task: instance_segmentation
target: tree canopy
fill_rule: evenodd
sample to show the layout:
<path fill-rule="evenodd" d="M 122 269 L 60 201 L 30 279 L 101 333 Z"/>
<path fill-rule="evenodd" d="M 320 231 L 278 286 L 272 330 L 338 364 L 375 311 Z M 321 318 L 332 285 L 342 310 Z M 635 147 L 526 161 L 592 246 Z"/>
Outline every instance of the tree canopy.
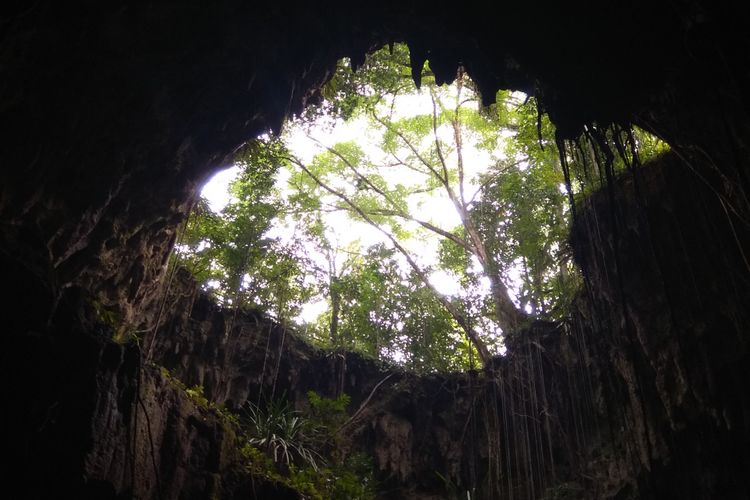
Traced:
<path fill-rule="evenodd" d="M 502 336 L 536 319 L 562 319 L 580 281 L 568 251 L 567 238 L 570 216 L 568 198 L 576 188 L 566 179 L 555 143 L 554 127 L 537 110 L 534 99 L 513 92 L 499 92 L 495 104 L 485 108 L 473 84 L 460 68 L 452 86 L 438 86 L 428 70 L 422 77 L 420 91 L 414 88 L 407 49 L 400 45 L 374 53 L 356 73 L 345 60 L 322 91 L 322 102 L 288 125 L 281 138 L 264 137 L 253 141 L 237 157 L 241 172 L 231 186 L 231 202 L 218 214 L 201 200 L 190 219 L 177 255 L 205 287 L 226 305 L 259 307 L 282 321 L 299 323 L 311 339 L 329 346 L 356 350 L 421 371 L 459 369 L 487 359 L 502 349 Z M 301 321 L 300 312 L 315 304 L 321 313 L 313 320 Z M 661 146 L 644 134 L 642 142 L 655 150 Z M 351 139 L 339 140 L 345 127 L 356 131 Z"/>

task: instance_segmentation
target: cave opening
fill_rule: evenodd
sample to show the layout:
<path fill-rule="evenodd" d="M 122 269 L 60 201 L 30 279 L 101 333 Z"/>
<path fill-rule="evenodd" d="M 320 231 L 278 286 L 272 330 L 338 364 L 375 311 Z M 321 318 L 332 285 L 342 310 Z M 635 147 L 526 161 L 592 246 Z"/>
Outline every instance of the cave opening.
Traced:
<path fill-rule="evenodd" d="M 244 149 L 233 169 L 220 173 L 202 189 L 203 197 L 179 240 L 176 255 L 181 265 L 188 267 L 204 289 L 225 306 L 257 307 L 318 345 L 351 350 L 421 371 L 476 368 L 504 350 L 501 332 L 512 326 L 496 312 L 498 300 L 528 316 L 527 320 L 564 320 L 582 281 L 568 244 L 570 213 L 568 191 L 556 146 L 554 126 L 541 114 L 534 99 L 519 92 L 501 91 L 485 106 L 476 86 L 459 64 L 455 81 L 439 86 L 430 68 L 413 69 L 406 44 L 394 44 L 368 55 L 354 72 L 350 59 L 343 60 L 321 91 L 321 101 L 284 125 L 281 137 L 264 136 Z M 634 128 L 632 154 L 646 161 L 669 148 L 648 133 Z M 570 189 L 577 198 L 599 186 L 585 170 L 586 156 L 566 160 L 583 164 Z M 624 150 L 613 176 L 626 169 Z M 420 71 L 420 89 L 413 86 L 415 71 Z M 588 143 L 588 162 L 597 162 Z"/>
<path fill-rule="evenodd" d="M 430 2 L 342 5 L 338 2 L 257 5 L 237 1 L 100 5 L 81 10 L 43 0 L 28 7 L 14 4 L 0 12 L 0 78 L 4 169 L 0 174 L 0 263 L 8 288 L 1 366 L 8 390 L 0 424 L 13 463 L 0 472 L 8 484 L 22 484 L 24 498 L 302 498 L 333 484 L 342 499 L 362 496 L 358 487 L 377 481 L 381 498 L 748 498 L 750 462 L 748 372 L 748 214 L 747 21 L 731 3 L 641 2 L 592 7 L 585 2 L 563 3 L 544 11 L 522 3 L 491 8 L 471 1 L 464 10 Z M 566 196 L 577 194 L 570 241 L 586 285 L 573 305 L 571 322 L 535 321 L 504 339 L 510 354 L 458 375 L 395 372 L 363 355 L 319 352 L 258 311 L 222 308 L 199 292 L 190 276 L 169 265 L 169 256 L 193 205 L 197 186 L 247 138 L 280 128 L 287 116 L 303 112 L 330 78 L 342 56 L 358 67 L 373 48 L 403 39 L 410 47 L 410 68 L 428 61 L 436 80 L 454 79 L 460 61 L 488 105 L 499 87 L 533 94 L 554 124 Z M 665 139 L 672 148 L 647 168 L 641 168 L 631 124 Z M 316 437 L 326 445 L 317 450 L 294 441 L 302 407 L 326 424 Z M 247 403 L 257 436 L 241 436 L 230 413 Z M 279 425 L 286 426 L 287 445 L 261 441 Z M 271 388 L 269 401 L 258 401 L 263 388 Z M 321 462 L 312 455 L 337 452 Z"/>
<path fill-rule="evenodd" d="M 420 488 L 445 494 L 483 498 L 505 498 L 513 495 L 531 498 L 591 494 L 592 485 L 560 470 L 560 465 L 585 468 L 613 451 L 598 449 L 592 443 L 614 432 L 603 416 L 615 402 L 597 394 L 592 379 L 601 375 L 589 357 L 588 336 L 602 334 L 612 318 L 596 310 L 585 297 L 582 277 L 576 278 L 571 249 L 567 249 L 567 263 L 549 254 L 568 244 L 570 216 L 577 206 L 587 224 L 591 216 L 584 199 L 642 168 L 642 162 L 659 162 L 668 152 L 666 145 L 641 130 L 615 125 L 585 127 L 585 135 L 577 141 L 562 141 L 549 121 L 541 116 L 533 101 L 515 93 L 501 93 L 494 108 L 478 106 L 469 114 L 461 105 L 479 100 L 478 94 L 467 98 L 453 87 L 447 91 L 454 107 L 448 107 L 437 97 L 432 74 L 421 77 L 422 90 L 428 89 L 431 105 L 426 113 L 383 118 L 374 105 L 368 109 L 371 119 L 383 127 L 374 133 L 385 137 L 379 147 L 398 161 L 379 170 L 360 144 L 316 140 L 313 125 L 305 122 L 287 134 L 306 132 L 307 140 L 319 145 L 319 151 L 303 161 L 290 145 L 267 135 L 249 144 L 241 155 L 240 180 L 233 185 L 234 197 L 225 213 L 230 224 L 224 227 L 204 201 L 184 235 L 178 238 L 178 261 L 205 273 L 204 288 L 227 309 L 229 320 L 222 333 L 229 338 L 242 336 L 248 304 L 256 309 L 255 321 L 270 315 L 268 330 L 255 349 L 256 368 L 260 368 L 260 382 L 247 383 L 254 369 L 245 367 L 239 380 L 217 381 L 210 372 L 196 376 L 160 353 L 156 357 L 182 379 L 197 383 L 190 390 L 210 401 L 222 398 L 237 414 L 249 437 L 245 451 L 255 463 L 274 458 L 265 466 L 252 469 L 259 476 L 280 468 L 284 478 L 290 465 L 319 474 L 319 468 L 330 466 L 331 453 L 342 448 L 360 450 L 333 462 L 338 468 L 328 480 L 334 489 L 345 488 L 350 473 L 366 487 L 355 494 L 364 498 L 397 487 L 411 475 Z M 359 283 L 350 279 L 348 288 L 333 289 L 350 277 L 336 274 L 335 251 L 320 214 L 326 211 L 349 211 L 371 229 L 385 233 L 385 241 L 397 249 L 405 246 L 393 221 L 380 222 L 391 230 L 384 232 L 373 219 L 377 216 L 392 215 L 430 229 L 458 247 L 458 256 L 445 252 L 466 269 L 467 254 L 487 259 L 487 241 L 469 239 L 472 231 L 485 235 L 519 220 L 546 236 L 558 232 L 541 250 L 545 254 L 545 265 L 580 282 L 569 288 L 564 307 L 555 308 L 556 316 L 534 315 L 507 335 L 511 353 L 506 357 L 481 357 L 478 347 L 457 363 L 402 362 L 405 350 L 393 350 L 375 331 L 375 341 L 367 337 L 355 339 L 377 313 L 378 302 L 362 303 L 364 321 L 357 325 L 346 325 L 344 313 L 334 327 L 334 294 L 357 293 Z M 311 347 L 292 339 L 289 310 L 284 311 L 277 292 L 260 301 L 258 295 L 278 286 L 278 264 L 287 256 L 268 249 L 272 241 L 270 217 L 276 217 L 275 203 L 294 197 L 303 202 L 297 206 L 280 209 L 297 217 L 296 223 L 314 230 L 306 239 L 328 251 L 322 270 L 326 283 L 321 295 L 329 300 L 328 323 L 324 323 L 322 336 L 331 352 L 313 354 L 331 360 L 313 384 L 302 384 L 298 358 Z M 368 357 L 402 365 L 421 374 L 442 370 L 442 385 L 453 385 L 453 405 L 457 404 L 456 395 L 469 400 L 468 406 L 452 410 L 466 420 L 461 433 L 450 438 L 444 449 L 426 451 L 435 460 L 445 460 L 443 454 L 458 440 L 457 461 L 445 461 L 440 469 L 409 472 L 403 444 L 394 441 L 415 439 L 412 420 L 422 418 L 425 406 L 432 412 L 449 403 L 448 392 L 424 393 L 423 384 L 430 379 L 382 366 L 366 381 L 356 380 L 375 365 Z M 458 212 L 459 232 L 451 234 L 395 202 L 396 195 L 402 203 L 411 194 L 404 184 L 389 184 L 383 174 L 399 177 L 393 167 L 415 170 L 432 178 L 432 184 L 447 191 L 448 200 Z M 496 141 L 504 129 L 513 129 L 505 143 L 517 156 L 490 157 L 497 171 L 483 174 L 474 184 L 462 184 L 471 171 L 462 169 L 461 149 L 469 139 L 490 141 L 489 153 L 498 152 Z M 408 308 L 388 312 L 397 323 L 394 340 L 408 339 L 410 349 L 414 349 L 414 335 L 404 336 L 403 322 L 409 317 L 408 307 L 422 306 L 439 292 L 429 278 L 418 277 L 431 294 L 400 299 Z M 390 255 L 381 246 L 369 250 L 376 260 L 362 267 L 384 282 L 381 266 Z M 284 160 L 289 164 L 284 183 L 288 186 L 296 182 L 296 192 L 280 194 L 276 173 Z M 323 107 L 350 106 L 345 112 L 353 115 L 352 94 L 341 92 L 339 101 L 324 101 Z M 600 234 L 599 228 L 579 223 L 577 238 L 589 241 Z M 423 356 L 426 347 L 455 353 L 457 347 L 434 341 L 434 337 L 419 345 Z M 544 182 L 535 198 L 512 197 L 529 185 Z M 525 204 L 530 215 L 555 216 L 555 222 L 531 218 L 524 221 L 516 208 Z M 330 433 L 333 449 L 310 438 L 309 432 Z M 619 211 L 622 201 L 607 197 L 597 210 Z M 446 115 L 453 148 L 438 129 L 441 114 Z M 442 325 L 423 316 L 415 319 L 422 332 Z M 336 328 L 350 328 L 350 343 L 337 343 Z M 382 302 L 394 288 L 380 287 L 369 298 Z M 407 70 L 402 76 L 411 84 L 412 70 L 403 54 L 398 63 Z M 419 406 L 399 404 L 398 397 L 405 393 L 419 401 Z M 360 347 L 359 354 L 351 351 L 357 341 L 374 343 L 375 352 Z M 494 238 L 517 238 L 522 245 L 525 234 L 518 230 Z M 470 124 L 480 131 L 473 137 L 464 137 L 461 128 Z M 174 348 L 171 341 L 158 339 L 157 353 Z M 377 457 L 379 469 L 390 468 L 390 475 L 373 474 L 373 457 Z M 373 56 L 380 65 L 385 54 L 406 50 L 399 46 Z M 252 283 L 254 273 L 270 272 L 264 283 Z M 361 78 L 370 78 L 366 59 L 357 74 Z M 332 78 L 352 77 L 351 68 L 344 64 L 343 71 Z M 229 259 L 214 252 L 229 242 Z M 395 379 L 402 379 L 406 387 L 392 394 Z M 447 328 L 455 331 L 463 318 L 453 317 Z M 316 432 L 304 428 L 310 420 L 322 425 Z M 486 220 L 488 208 L 494 215 L 507 211 L 501 219 Z M 418 167 L 401 158 L 404 152 L 411 153 Z M 463 80 L 458 68 L 458 88 L 474 84 Z M 362 258 L 362 251 L 349 248 L 344 253 Z M 295 374 L 288 384 L 278 378 L 284 373 Z M 367 89 L 379 102 L 384 91 Z M 250 232 L 237 231 L 237 224 L 248 224 Z M 504 184 L 516 182 L 513 190 L 503 193 Z M 224 238 L 217 231 L 228 230 L 235 239 Z M 347 440 L 338 433 L 342 428 L 353 434 Z M 431 189 L 424 182 L 418 185 L 418 193 Z M 434 151 L 420 151 L 424 144 L 434 145 Z M 448 164 L 451 160 L 460 165 L 450 173 Z M 406 259 L 415 259 L 414 252 L 402 251 Z M 527 301 L 525 313 L 538 312 Z M 409 262 L 413 271 L 425 273 L 415 263 Z M 248 266 L 250 257 L 259 259 L 255 267 Z M 323 204 L 321 192 L 334 200 Z M 241 345 L 245 358 L 253 350 Z M 445 372 L 457 369 L 470 370 L 462 374 Z M 553 416 L 548 411 L 553 404 L 559 413 Z M 619 446 L 630 446 L 631 434 Z M 287 425 L 290 420 L 301 423 L 299 428 Z M 517 297 L 512 307 L 524 308 Z M 290 238 L 286 241 L 298 244 L 304 239 Z M 240 267 L 229 273 L 233 260 Z M 401 148 L 387 145 L 402 140 Z M 359 405 L 346 412 L 352 400 Z M 636 380 L 634 390 L 640 390 L 641 380 Z M 519 132 L 525 134 L 525 143 L 518 139 Z M 598 243 L 591 248 L 597 258 Z M 353 232 L 354 219 L 346 230 Z M 325 424 L 318 422 L 322 410 Z M 489 188 L 478 198 L 480 188 Z M 609 222 L 618 225 L 617 215 Z M 398 108 L 391 101 L 390 112 Z M 299 255 L 291 254 L 298 265 Z M 532 265 L 524 261 L 526 272 Z M 625 305 L 617 299 L 613 306 Z M 469 159 L 468 147 L 462 153 Z M 339 305 L 349 299 L 341 296 Z M 527 155 L 519 159 L 518 150 Z M 496 307 L 491 296 L 487 302 Z"/>

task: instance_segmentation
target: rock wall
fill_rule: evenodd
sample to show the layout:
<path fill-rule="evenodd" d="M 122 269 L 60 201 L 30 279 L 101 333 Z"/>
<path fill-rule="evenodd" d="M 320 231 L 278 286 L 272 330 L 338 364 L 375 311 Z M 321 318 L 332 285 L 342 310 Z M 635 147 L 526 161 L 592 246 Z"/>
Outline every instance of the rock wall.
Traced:
<path fill-rule="evenodd" d="M 563 481 L 577 481 L 589 445 L 599 438 L 597 410 L 601 403 L 596 403 L 581 337 L 564 325 L 540 322 L 507 341 L 512 354 L 498 359 L 483 371 L 418 376 L 352 353 L 324 351 L 310 347 L 293 331 L 285 329 L 259 312 L 224 310 L 204 295 L 194 293 L 195 285 L 186 273 L 179 273 L 167 302 L 175 315 L 166 319 L 155 341 L 154 360 L 189 386 L 200 385 L 211 400 L 237 410 L 247 402 L 260 403 L 275 398 L 289 399 L 300 411 L 308 408 L 307 391 L 331 398 L 344 392 L 351 397 L 350 414 L 354 416 L 340 436 L 339 451 L 342 455 L 362 450 L 372 457 L 385 498 L 441 498 L 451 493 L 461 495 L 470 490 L 473 498 L 502 498 L 511 494 L 538 498 L 548 489 Z M 583 492 L 586 485 L 575 482 L 576 491 Z"/>
<path fill-rule="evenodd" d="M 158 366 L 144 363 L 140 347 L 132 342 L 125 344 L 112 341 L 113 326 L 102 320 L 90 297 L 71 288 L 57 310 L 55 335 L 36 334 L 10 339 L 2 353 L 2 366 L 7 388 L 0 424 L 4 446 L 9 453 L 9 461 L 0 474 L 6 484 L 15 484 L 13 498 L 26 499 L 50 498 L 121 499 L 298 498 L 297 494 L 261 478 L 253 478 L 246 470 L 247 462 L 241 455 L 237 428 L 218 413 L 187 393 L 184 386 Z"/>
<path fill-rule="evenodd" d="M 235 437 L 205 410 L 195 405 L 156 368 L 142 367 L 137 346 L 123 346 L 107 339 L 107 327 L 94 321 L 70 325 L 67 331 L 59 330 L 57 336 L 35 335 L 14 339 L 3 352 L 3 366 L 8 386 L 7 403 L 2 415 L 3 439 L 7 450 L 13 450 L 12 458 L 3 472 L 4 480 L 21 486 L 18 498 L 125 498 L 211 498 L 220 487 L 219 474 L 236 462 Z"/>
<path fill-rule="evenodd" d="M 540 322 L 508 340 L 509 356 L 498 358 L 482 371 L 418 376 L 351 353 L 322 351 L 312 347 L 259 312 L 226 310 L 212 303 L 207 296 L 194 293 L 195 285 L 186 273 L 179 273 L 167 302 L 174 315 L 166 319 L 156 339 L 152 358 L 188 386 L 201 385 L 211 400 L 239 410 L 246 401 L 257 403 L 273 398 L 287 398 L 300 410 L 306 409 L 308 390 L 330 398 L 346 392 L 352 399 L 349 411 L 354 417 L 340 437 L 339 454 L 363 451 L 372 457 L 385 498 L 439 498 L 471 492 L 473 498 L 502 498 L 512 495 L 537 499 L 561 484 L 583 498 L 607 498 L 606 492 L 581 475 L 605 432 L 602 388 L 592 378 L 595 372 L 582 334 L 566 325 Z M 630 477 L 626 472 L 609 486 L 617 493 Z M 607 455 L 608 464 L 616 459 Z"/>
<path fill-rule="evenodd" d="M 639 477 L 639 498 L 746 498 L 749 493 L 745 478 L 750 470 L 750 448 L 748 368 L 748 304 L 750 300 L 750 271 L 746 258 L 750 231 L 740 215 L 732 211 L 731 199 L 706 183 L 713 166 L 699 160 L 691 162 L 698 170 L 686 173 L 678 154 L 670 153 L 657 162 L 620 179 L 611 193 L 600 191 L 586 201 L 573 235 L 574 249 L 588 279 L 591 303 L 582 321 L 592 325 L 588 342 L 598 366 L 611 422 L 616 436 L 614 444 L 634 477 Z"/>
<path fill-rule="evenodd" d="M 447 493 L 438 473 L 460 489 L 473 491 L 476 498 L 504 498 L 510 495 L 533 498 L 566 494 L 581 498 L 746 498 L 748 485 L 742 479 L 750 469 L 750 455 L 747 329 L 750 274 L 744 255 L 750 236 L 749 228 L 706 181 L 712 165 L 693 161 L 708 172 L 686 173 L 678 154 L 671 152 L 636 171 L 623 173 L 612 187 L 593 194 L 579 206 L 571 243 L 586 277 L 587 289 L 577 302 L 572 320 L 565 324 L 540 323 L 508 339 L 509 354 L 478 373 L 416 377 L 346 353 L 331 354 L 310 347 L 260 314 L 225 312 L 200 295 L 191 307 L 192 294 L 179 294 L 186 302 L 173 310 L 182 312 L 157 336 L 156 358 L 189 384 L 203 384 L 210 397 L 234 407 L 264 391 L 285 394 L 303 408 L 308 389 L 331 397 L 343 391 L 353 397 L 352 411 L 367 402 L 351 430 L 351 447 L 369 451 L 393 497 L 418 498 Z"/>
<path fill-rule="evenodd" d="M 699 175 L 686 175 L 674 152 L 616 181 L 613 190 L 595 193 L 580 206 L 572 239 L 588 285 L 569 324 L 538 323 L 506 340 L 510 352 L 479 372 L 418 376 L 351 354 L 316 350 L 260 312 L 225 310 L 200 293 L 187 272 L 176 272 L 166 294 L 153 299 L 164 304 L 157 331 L 141 334 L 142 346 L 112 342 L 120 321 L 83 289 L 70 286 L 56 306 L 52 332 L 10 337 L 1 359 L 9 390 L 0 428 L 16 460 L 3 473 L 28 485 L 22 498 L 53 498 L 74 495 L 85 498 L 298 498 L 295 492 L 251 476 L 245 468 L 235 427 L 187 395 L 183 386 L 202 386 L 209 401 L 235 409 L 265 397 L 286 397 L 303 410 L 309 389 L 331 398 L 343 392 L 351 395 L 353 420 L 347 424 L 340 452 L 364 451 L 373 457 L 384 498 L 440 498 L 469 491 L 473 498 L 709 499 L 746 497 L 749 462 L 746 319 L 750 280 L 743 254 L 749 231 Z"/>

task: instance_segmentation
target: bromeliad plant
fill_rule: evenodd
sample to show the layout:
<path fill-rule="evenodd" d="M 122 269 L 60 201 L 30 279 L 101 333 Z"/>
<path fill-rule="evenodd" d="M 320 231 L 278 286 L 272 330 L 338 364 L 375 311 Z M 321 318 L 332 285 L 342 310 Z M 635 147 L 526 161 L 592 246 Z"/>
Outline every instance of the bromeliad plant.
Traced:
<path fill-rule="evenodd" d="M 273 459 L 274 463 L 288 467 L 293 464 L 307 465 L 318 471 L 320 462 L 323 458 L 310 445 L 308 437 L 310 426 L 308 420 L 297 411 L 293 409 L 290 403 L 282 397 L 268 402 L 264 407 L 248 402 L 244 408 L 244 413 L 241 420 L 249 435 L 248 440 L 249 444 L 256 447 Z"/>
<path fill-rule="evenodd" d="M 374 479 L 372 462 L 369 456 L 359 453 L 344 455 L 338 450 L 339 440 L 338 430 L 349 415 L 346 410 L 350 399 L 344 394 L 334 399 L 325 398 L 311 391 L 307 393 L 310 412 L 304 413 L 295 410 L 292 405 L 284 396 L 266 402 L 263 406 L 251 403 L 245 403 L 239 423 L 246 433 L 247 440 L 242 452 L 249 461 L 248 468 L 254 475 L 284 484 L 299 492 L 302 498 L 314 500 L 374 500 L 377 485 Z"/>

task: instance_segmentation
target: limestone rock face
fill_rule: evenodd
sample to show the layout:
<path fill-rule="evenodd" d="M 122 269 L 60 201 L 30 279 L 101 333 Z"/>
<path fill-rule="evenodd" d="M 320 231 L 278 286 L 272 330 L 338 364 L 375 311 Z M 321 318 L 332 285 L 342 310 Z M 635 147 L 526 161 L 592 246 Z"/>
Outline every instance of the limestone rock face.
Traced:
<path fill-rule="evenodd" d="M 8 476 L 27 485 L 24 498 L 64 498 L 74 492 L 81 498 L 113 498 L 125 495 L 143 498 L 209 498 L 221 491 L 221 475 L 229 477 L 231 469 L 239 464 L 236 437 L 215 415 L 195 404 L 155 368 L 140 367 L 138 350 L 98 339 L 96 333 L 71 332 L 70 336 L 54 338 L 29 338 L 7 345 L 13 347 L 14 359 L 4 358 L 4 367 L 17 374 L 16 387 L 10 389 L 10 401 L 15 403 L 10 411 L 3 411 L 3 431 L 8 449 L 23 450 L 11 463 Z M 20 405 L 24 395 L 16 393 L 17 387 L 34 392 L 33 405 Z M 28 361 L 32 357 L 40 363 L 32 366 Z"/>
<path fill-rule="evenodd" d="M 750 232 L 737 215 L 725 209 L 732 199 L 713 190 L 706 184 L 713 167 L 699 160 L 693 161 L 694 171 L 684 172 L 684 164 L 671 152 L 657 162 L 619 180 L 613 197 L 602 191 L 588 199 L 574 230 L 574 246 L 579 260 L 588 277 L 596 311 L 589 312 L 601 337 L 589 339 L 599 369 L 613 371 L 609 383 L 601 381 L 612 405 L 619 404 L 620 410 L 611 410 L 614 426 L 627 432 L 618 436 L 619 446 L 648 480 L 643 490 L 657 498 L 744 498 L 749 492 L 746 482 L 736 480 L 750 469 L 746 417 L 750 408 L 750 390 L 745 382 L 748 374 L 748 304 L 750 300 L 750 283 L 745 253 L 750 241 Z"/>
<path fill-rule="evenodd" d="M 298 498 L 296 494 L 259 478 L 252 478 L 240 453 L 241 446 L 236 427 L 200 401 L 189 396 L 184 386 L 160 367 L 144 365 L 137 345 L 112 343 L 110 327 L 78 313 L 92 309 L 87 304 L 67 299 L 58 311 L 58 319 L 76 312 L 76 321 L 67 323 L 67 331 L 58 330 L 55 336 L 31 335 L 10 339 L 3 353 L 3 372 L 9 377 L 8 406 L 4 408 L 1 421 L 4 441 L 8 449 L 17 453 L 2 474 L 25 485 L 17 498 L 151 498 L 174 499 L 248 498 L 254 486 L 259 497 Z"/>

